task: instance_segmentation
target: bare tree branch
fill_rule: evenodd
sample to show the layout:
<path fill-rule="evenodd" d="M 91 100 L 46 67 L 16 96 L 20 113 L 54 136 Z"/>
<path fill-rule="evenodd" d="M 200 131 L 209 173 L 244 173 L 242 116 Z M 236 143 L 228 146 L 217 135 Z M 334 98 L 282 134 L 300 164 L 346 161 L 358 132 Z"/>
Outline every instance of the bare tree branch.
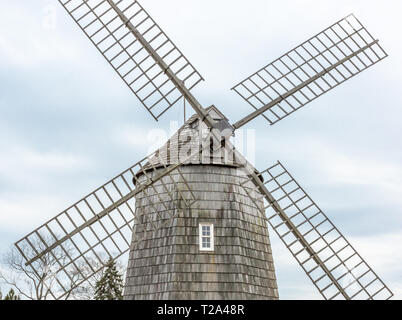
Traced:
<path fill-rule="evenodd" d="M 0 271 L 0 280 L 5 283 L 13 287 L 24 298 L 32 300 L 39 300 L 52 299 L 51 293 L 54 288 L 60 284 L 57 280 L 53 270 L 58 270 L 59 266 L 68 258 L 69 253 L 72 249 L 67 245 L 54 250 L 35 261 L 33 266 L 29 266 L 25 265 L 25 257 L 15 248 L 13 248 L 3 256 L 0 262 L 4 267 L 4 271 Z M 20 248 L 25 256 L 30 256 L 35 255 L 35 250 L 39 252 L 43 251 L 46 247 L 53 239 L 42 236 L 31 243 L 33 247 L 26 245 Z M 67 278 L 69 283 L 67 287 L 73 288 L 75 283 L 82 279 L 82 273 L 76 267 L 72 266 L 70 270 L 66 270 Z M 70 292 L 67 298 L 73 297 L 74 292 Z M 70 272 L 72 272 L 72 276 L 68 276 Z"/>
<path fill-rule="evenodd" d="M 26 257 L 36 256 L 38 252 L 43 252 L 55 239 L 41 235 L 39 237 L 30 240 L 30 244 L 20 245 L 21 252 L 14 247 L 1 258 L 0 263 L 4 266 L 3 271 L 0 268 L 0 282 L 3 282 L 12 287 L 18 292 L 21 297 L 31 300 L 39 300 L 54 299 L 55 292 L 67 292 L 63 299 L 73 299 L 88 300 L 93 299 L 94 295 L 96 282 L 103 276 L 103 267 L 109 259 L 108 255 L 96 252 L 93 257 L 87 256 L 85 260 L 68 263 L 74 249 L 71 245 L 64 244 L 47 253 L 34 261 L 32 265 L 26 266 Z M 117 267 L 121 274 L 125 274 L 125 269 L 120 262 L 117 261 Z M 89 278 L 89 275 L 93 274 L 94 270 L 102 270 Z M 62 266 L 69 266 L 63 269 Z"/>

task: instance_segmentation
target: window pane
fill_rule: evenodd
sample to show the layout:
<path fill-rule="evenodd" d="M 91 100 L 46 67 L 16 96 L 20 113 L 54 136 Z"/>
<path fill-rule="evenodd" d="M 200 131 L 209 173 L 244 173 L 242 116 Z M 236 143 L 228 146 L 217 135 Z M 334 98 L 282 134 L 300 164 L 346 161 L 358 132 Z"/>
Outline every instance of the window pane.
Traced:
<path fill-rule="evenodd" d="M 200 226 L 200 235 L 199 233 L 200 249 L 203 250 L 207 250 L 205 251 L 213 250 L 213 225 L 209 224 L 205 224 L 205 225 L 201 223 Z"/>
<path fill-rule="evenodd" d="M 202 240 L 202 247 L 205 248 L 210 248 L 211 246 L 211 239 L 207 237 L 203 237 Z"/>
<path fill-rule="evenodd" d="M 202 235 L 205 236 L 210 236 L 210 231 L 211 227 L 209 226 L 202 226 Z"/>

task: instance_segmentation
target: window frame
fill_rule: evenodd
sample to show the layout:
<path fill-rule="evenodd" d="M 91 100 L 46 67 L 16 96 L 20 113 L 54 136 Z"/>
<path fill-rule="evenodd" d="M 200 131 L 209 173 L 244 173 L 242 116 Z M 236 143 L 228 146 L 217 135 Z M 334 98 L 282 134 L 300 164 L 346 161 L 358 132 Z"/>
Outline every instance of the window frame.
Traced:
<path fill-rule="evenodd" d="M 214 250 L 214 224 L 205 222 L 206 223 L 199 223 L 199 250 L 202 252 L 213 252 Z M 208 237 L 210 240 L 210 247 L 206 248 L 203 247 L 203 238 L 207 238 Z M 207 227 L 205 226 L 210 227 L 210 234 L 209 236 L 203 236 L 202 231 L 203 233 L 203 227 Z"/>

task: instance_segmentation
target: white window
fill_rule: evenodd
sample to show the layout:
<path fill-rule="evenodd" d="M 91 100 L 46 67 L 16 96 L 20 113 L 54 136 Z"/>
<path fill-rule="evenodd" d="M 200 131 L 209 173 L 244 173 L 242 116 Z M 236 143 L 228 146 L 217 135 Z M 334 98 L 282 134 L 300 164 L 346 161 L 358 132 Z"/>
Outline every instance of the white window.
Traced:
<path fill-rule="evenodd" d="M 199 241 L 200 251 L 214 251 L 214 228 L 213 224 L 209 223 L 201 223 L 199 226 Z"/>

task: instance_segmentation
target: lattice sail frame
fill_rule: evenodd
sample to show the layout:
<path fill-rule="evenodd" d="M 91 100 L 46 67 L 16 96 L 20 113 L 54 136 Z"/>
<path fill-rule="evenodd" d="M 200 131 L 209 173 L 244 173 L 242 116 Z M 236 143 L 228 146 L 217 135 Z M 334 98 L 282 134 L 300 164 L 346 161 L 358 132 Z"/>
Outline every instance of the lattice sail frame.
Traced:
<path fill-rule="evenodd" d="M 128 20 L 168 66 L 186 86 L 190 90 L 203 80 L 200 74 L 138 2 L 133 0 L 58 0 L 91 41 L 153 117 L 156 121 L 177 102 L 181 99 L 182 95 L 178 89 L 149 53 L 127 27 L 127 23 L 123 22 L 119 14 L 124 14 Z M 118 11 L 113 6 L 117 7 Z"/>
<path fill-rule="evenodd" d="M 237 122 L 233 127 L 238 128 L 256 117 L 261 115 L 272 125 L 283 119 L 320 96 L 385 58 L 387 54 L 379 44 L 354 15 L 349 15 L 324 30 L 256 72 L 232 88 L 237 93 L 257 111 Z"/>
<path fill-rule="evenodd" d="M 204 163 L 214 163 L 219 159 L 225 163 L 234 159 L 235 148 L 229 143 L 222 145 L 221 140 L 227 138 L 215 129 L 211 131 L 204 122 L 194 132 L 193 138 L 197 143 L 191 149 L 184 145 L 173 152 L 179 152 L 178 157 L 168 157 L 163 147 L 121 173 L 20 240 L 15 245 L 28 265 L 40 280 L 44 275 L 43 268 L 50 261 L 50 265 L 44 283 L 52 298 L 57 299 L 69 298 L 75 292 L 79 292 L 81 285 L 89 280 L 104 268 L 110 259 L 117 260 L 142 240 L 150 236 L 160 229 L 167 226 L 180 212 L 192 207 L 197 200 L 182 172 L 181 167 L 200 157 Z M 137 194 L 141 198 L 139 207 L 134 204 Z M 137 225 L 137 233 L 133 235 L 133 224 Z M 177 203 L 174 207 L 171 203 Z M 143 211 L 145 207 L 150 209 Z"/>
<path fill-rule="evenodd" d="M 260 173 L 266 187 L 275 200 L 275 205 L 261 195 L 244 188 L 258 209 L 262 199 L 265 203 L 264 215 L 271 226 L 325 299 L 329 300 L 336 299 L 357 299 L 362 300 L 389 299 L 394 295 L 385 284 L 369 266 L 317 205 L 291 175 L 279 161 L 278 163 Z M 276 204 L 281 208 L 282 214 L 286 215 L 286 220 L 281 217 L 281 213 L 275 208 Z M 304 246 L 303 241 L 310 247 Z"/>
<path fill-rule="evenodd" d="M 15 244 L 29 266 L 40 279 L 43 275 L 43 267 L 49 260 L 54 262 L 49 268 L 47 277 L 51 278 L 52 287 L 47 288 L 53 299 L 60 299 L 66 297 L 103 268 L 108 260 L 99 254 L 106 253 L 107 257 L 115 260 L 127 253 L 132 243 L 142 240 L 132 234 L 133 223 L 144 229 L 140 232 L 142 238 L 171 222 L 178 212 L 167 206 L 167 202 L 179 201 L 179 208 L 189 208 L 196 200 L 185 179 L 181 172 L 180 165 L 163 165 L 158 159 L 158 155 L 154 153 L 126 170 L 26 236 Z M 155 215 L 143 215 L 136 210 L 134 196 L 141 191 L 149 206 L 156 206 L 164 212 L 162 217 L 157 210 Z M 164 200 L 160 199 L 163 193 Z"/>

